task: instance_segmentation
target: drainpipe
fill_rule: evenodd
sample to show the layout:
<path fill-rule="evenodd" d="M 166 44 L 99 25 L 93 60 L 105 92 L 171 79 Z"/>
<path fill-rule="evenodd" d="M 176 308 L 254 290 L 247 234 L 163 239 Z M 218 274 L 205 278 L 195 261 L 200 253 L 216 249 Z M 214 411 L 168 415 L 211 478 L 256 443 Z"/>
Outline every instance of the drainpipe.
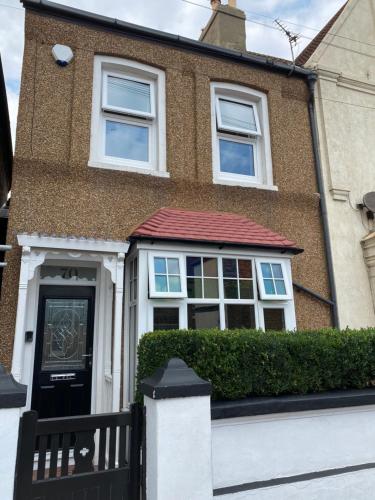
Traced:
<path fill-rule="evenodd" d="M 324 236 L 324 240 L 327 262 L 329 286 L 330 286 L 332 304 L 331 305 L 333 322 L 334 328 L 339 328 L 339 322 L 337 306 L 337 300 L 336 287 L 333 269 L 333 260 L 331 242 L 328 221 L 326 199 L 324 193 L 322 170 L 321 163 L 316 115 L 315 108 L 315 85 L 317 80 L 317 76 L 314 72 L 307 76 L 307 82 L 310 93 L 308 108 L 312 135 L 313 149 L 314 154 L 316 175 L 319 195 L 320 195 L 320 206 Z"/>

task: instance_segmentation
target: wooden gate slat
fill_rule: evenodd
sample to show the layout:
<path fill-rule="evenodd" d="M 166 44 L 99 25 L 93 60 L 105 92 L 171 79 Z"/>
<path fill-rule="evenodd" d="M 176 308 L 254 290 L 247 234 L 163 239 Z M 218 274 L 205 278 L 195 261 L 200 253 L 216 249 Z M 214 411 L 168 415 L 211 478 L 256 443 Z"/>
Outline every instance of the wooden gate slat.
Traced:
<path fill-rule="evenodd" d="M 105 428 L 100 428 L 99 443 L 99 449 L 98 466 L 98 470 L 104 470 L 105 468 L 106 451 L 106 447 L 107 429 Z"/>
<path fill-rule="evenodd" d="M 125 426 L 120 426 L 119 429 L 119 446 L 118 455 L 119 467 L 124 467 L 126 464 L 126 439 L 127 427 Z"/>
<path fill-rule="evenodd" d="M 116 460 L 116 443 L 117 427 L 110 426 L 109 449 L 109 453 L 108 468 L 112 470 L 115 466 Z"/>
<path fill-rule="evenodd" d="M 57 474 L 57 463 L 58 459 L 59 443 L 59 434 L 53 434 L 51 437 L 50 459 L 49 476 L 49 478 L 55 478 Z"/>
<path fill-rule="evenodd" d="M 65 432 L 63 433 L 62 442 L 62 447 L 61 468 L 61 476 L 65 476 L 68 475 L 69 471 L 69 457 L 71 438 L 71 433 Z"/>
<path fill-rule="evenodd" d="M 46 478 L 45 477 L 45 470 L 46 458 L 47 446 L 48 436 L 43 435 L 39 437 L 39 452 L 38 461 L 37 478 L 38 480 Z"/>

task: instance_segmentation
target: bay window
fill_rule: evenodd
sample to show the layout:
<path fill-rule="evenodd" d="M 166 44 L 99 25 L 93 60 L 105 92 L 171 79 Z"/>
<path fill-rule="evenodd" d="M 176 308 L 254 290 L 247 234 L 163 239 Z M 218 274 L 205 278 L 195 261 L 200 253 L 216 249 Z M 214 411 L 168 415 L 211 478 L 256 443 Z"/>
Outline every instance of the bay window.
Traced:
<path fill-rule="evenodd" d="M 149 306 L 151 307 L 152 329 L 176 329 L 180 328 L 199 329 L 215 328 L 228 329 L 237 329 L 290 330 L 295 328 L 294 304 L 291 289 L 290 261 L 286 258 L 263 258 L 257 255 L 249 256 L 195 254 L 157 251 L 148 253 L 149 273 Z"/>

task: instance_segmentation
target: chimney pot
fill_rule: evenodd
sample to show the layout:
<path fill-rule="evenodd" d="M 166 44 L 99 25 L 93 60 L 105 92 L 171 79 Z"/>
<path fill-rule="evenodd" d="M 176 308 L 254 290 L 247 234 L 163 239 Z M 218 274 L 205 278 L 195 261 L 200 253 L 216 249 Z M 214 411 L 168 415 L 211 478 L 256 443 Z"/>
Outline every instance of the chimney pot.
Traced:
<path fill-rule="evenodd" d="M 237 8 L 237 0 L 228 0 L 228 5 L 233 8 Z"/>
<path fill-rule="evenodd" d="M 211 6 L 211 7 L 213 10 L 217 10 L 218 6 L 221 5 L 221 0 L 210 0 Z"/>

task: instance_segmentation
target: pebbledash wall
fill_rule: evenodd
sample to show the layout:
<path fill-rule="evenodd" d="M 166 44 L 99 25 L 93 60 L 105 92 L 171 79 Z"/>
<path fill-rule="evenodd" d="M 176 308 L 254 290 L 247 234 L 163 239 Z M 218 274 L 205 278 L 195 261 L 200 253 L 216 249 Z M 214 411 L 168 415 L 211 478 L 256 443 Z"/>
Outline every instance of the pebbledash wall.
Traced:
<path fill-rule="evenodd" d="M 167 206 L 191 209 L 228 211 L 242 214 L 296 241 L 306 251 L 293 259 L 293 280 L 329 299 L 326 264 L 314 166 L 312 143 L 307 104 L 309 96 L 306 83 L 303 79 L 216 57 L 212 57 L 148 40 L 110 31 L 39 13 L 27 9 L 25 25 L 25 44 L 12 189 L 12 196 L 7 241 L 15 247 L 8 253 L 0 309 L 0 361 L 10 368 L 15 323 L 20 261 L 20 252 L 16 238 L 17 233 L 28 232 L 125 240 L 135 227 L 161 206 Z M 166 178 L 88 167 L 94 54 L 102 54 L 135 60 L 166 70 L 167 167 L 171 178 Z M 210 81 L 223 81 L 241 84 L 266 92 L 268 97 L 274 182 L 278 191 L 216 185 L 212 183 Z M 298 328 L 318 328 L 331 325 L 330 307 L 301 292 L 295 297 Z M 57 66 L 51 55 L 51 48 L 56 43 L 69 45 L 74 51 L 74 60 L 65 69 Z"/>

